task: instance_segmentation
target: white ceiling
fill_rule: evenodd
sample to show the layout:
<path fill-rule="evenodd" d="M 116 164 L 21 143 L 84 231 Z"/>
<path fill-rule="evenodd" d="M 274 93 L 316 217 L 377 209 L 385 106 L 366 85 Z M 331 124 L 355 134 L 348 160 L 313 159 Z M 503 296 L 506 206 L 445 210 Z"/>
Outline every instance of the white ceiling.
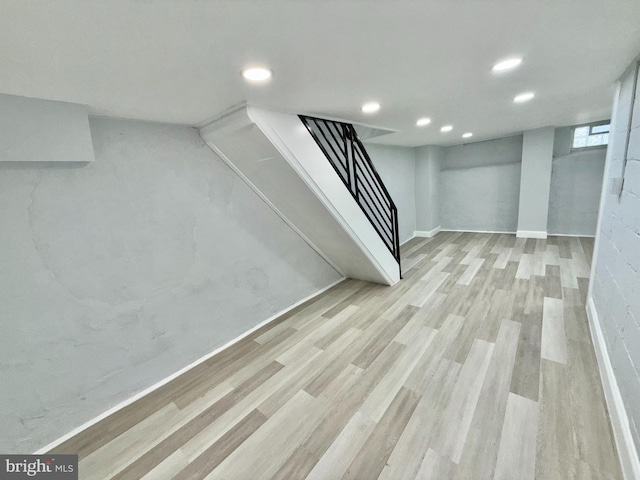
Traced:
<path fill-rule="evenodd" d="M 418 0 L 294 0 L 206 0 L 0 0 L 0 92 L 18 95 L 88 104 L 93 114 L 194 125 L 245 101 L 280 110 L 338 117 L 398 131 L 376 141 L 395 145 L 462 144 L 461 133 L 472 131 L 476 140 L 497 137 L 547 125 L 567 125 L 609 117 L 614 81 L 640 51 L 640 0 Z M 242 68 L 254 62 L 272 67 L 275 77 L 265 86 L 250 86 L 239 76 Z M 489 70 L 495 61 L 516 55 L 525 57 L 521 68 L 498 77 Z M 383 105 L 378 114 L 367 116 L 359 111 L 362 102 L 377 100 Z M 524 91 L 535 91 L 536 99 L 516 106 L 511 98 Z M 415 128 L 415 120 L 422 116 L 432 117 L 431 126 Z M 439 127 L 449 122 L 455 129 L 446 135 L 439 132 Z"/>

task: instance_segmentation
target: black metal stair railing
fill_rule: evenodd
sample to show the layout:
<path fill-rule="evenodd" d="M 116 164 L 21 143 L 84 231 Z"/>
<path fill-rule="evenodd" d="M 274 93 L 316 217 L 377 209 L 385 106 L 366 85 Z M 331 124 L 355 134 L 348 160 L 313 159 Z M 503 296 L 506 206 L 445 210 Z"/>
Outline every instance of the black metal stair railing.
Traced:
<path fill-rule="evenodd" d="M 400 268 L 400 255 L 397 208 L 374 166 L 353 125 L 347 123 L 300 115 L 299 117 L 332 166 L 398 263 Z"/>

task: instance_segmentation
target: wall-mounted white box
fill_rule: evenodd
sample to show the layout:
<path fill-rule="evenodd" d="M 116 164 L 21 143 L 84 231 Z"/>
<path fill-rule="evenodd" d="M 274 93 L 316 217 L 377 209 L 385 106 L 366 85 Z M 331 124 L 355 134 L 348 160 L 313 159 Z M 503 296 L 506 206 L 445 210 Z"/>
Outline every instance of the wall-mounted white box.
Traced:
<path fill-rule="evenodd" d="M 0 94 L 0 162 L 90 162 L 95 160 L 88 118 L 88 109 L 85 105 Z"/>

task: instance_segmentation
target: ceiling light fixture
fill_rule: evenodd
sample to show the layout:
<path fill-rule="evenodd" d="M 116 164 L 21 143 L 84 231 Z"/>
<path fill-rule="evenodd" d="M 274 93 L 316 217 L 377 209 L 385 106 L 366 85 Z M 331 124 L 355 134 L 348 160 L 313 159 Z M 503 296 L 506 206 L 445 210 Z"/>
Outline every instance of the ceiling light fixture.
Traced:
<path fill-rule="evenodd" d="M 464 138 L 469 138 L 473 136 L 473 133 L 469 132 L 462 134 L 463 139 Z"/>
<path fill-rule="evenodd" d="M 451 125 L 446 125 L 442 127 L 441 127 L 440 131 L 443 132 L 448 132 L 452 130 L 453 128 L 453 126 Z"/>
<path fill-rule="evenodd" d="M 364 104 L 361 108 L 362 112 L 365 113 L 373 113 L 377 112 L 380 108 L 380 104 L 376 102 L 371 102 Z"/>
<path fill-rule="evenodd" d="M 522 63 L 522 58 L 512 58 L 497 63 L 492 67 L 492 71 L 497 72 L 508 70 L 512 69 L 518 66 Z"/>
<path fill-rule="evenodd" d="M 246 80 L 254 82 L 262 82 L 267 80 L 272 77 L 272 71 L 266 68 L 260 67 L 256 67 L 252 68 L 247 68 L 242 71 L 242 75 Z"/>
<path fill-rule="evenodd" d="M 513 100 L 516 103 L 523 103 L 529 101 L 535 97 L 535 94 L 532 92 L 526 92 L 528 93 L 523 93 L 516 96 Z"/>
<path fill-rule="evenodd" d="M 431 119 L 429 118 L 421 118 L 416 121 L 416 125 L 420 127 L 425 126 L 431 123 Z"/>

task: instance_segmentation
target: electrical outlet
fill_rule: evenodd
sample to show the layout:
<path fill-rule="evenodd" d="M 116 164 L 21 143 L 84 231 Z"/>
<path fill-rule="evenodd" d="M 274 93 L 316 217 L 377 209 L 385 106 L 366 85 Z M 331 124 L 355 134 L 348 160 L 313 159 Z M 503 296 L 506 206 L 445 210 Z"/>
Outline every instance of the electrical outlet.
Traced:
<path fill-rule="evenodd" d="M 616 177 L 618 178 L 613 178 L 611 181 L 610 189 L 610 193 L 616 195 L 620 195 L 622 192 L 623 188 L 624 178 L 622 177 Z"/>

